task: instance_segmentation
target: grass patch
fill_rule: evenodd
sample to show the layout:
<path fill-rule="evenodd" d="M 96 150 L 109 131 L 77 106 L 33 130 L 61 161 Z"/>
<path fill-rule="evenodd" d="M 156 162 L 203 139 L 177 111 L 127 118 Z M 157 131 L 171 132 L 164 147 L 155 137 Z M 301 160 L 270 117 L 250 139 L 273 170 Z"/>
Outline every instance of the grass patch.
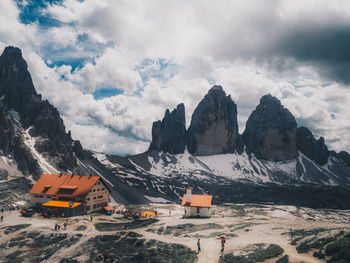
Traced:
<path fill-rule="evenodd" d="M 149 218 L 151 219 L 139 220 L 135 220 L 130 222 L 124 223 L 97 223 L 95 224 L 95 228 L 99 231 L 117 231 L 125 229 L 125 226 L 127 226 L 127 229 L 133 229 L 142 228 L 150 225 L 159 221 L 160 220 L 153 218 Z"/>
<path fill-rule="evenodd" d="M 314 239 L 305 241 L 299 244 L 296 248 L 299 254 L 300 253 L 306 253 L 310 251 L 310 249 L 317 249 L 322 250 L 326 245 L 335 241 L 335 238 L 333 237 L 326 237 L 328 238 Z"/>
<path fill-rule="evenodd" d="M 222 229 L 224 228 L 220 225 L 213 223 L 203 224 L 197 225 L 190 223 L 186 223 L 188 224 L 184 224 L 173 226 L 168 226 L 166 227 L 162 226 L 156 230 L 156 233 L 160 235 L 168 235 L 172 234 L 175 236 L 179 236 L 185 234 L 187 234 L 198 231 L 212 229 Z"/>
<path fill-rule="evenodd" d="M 245 263 L 258 262 L 262 262 L 268 259 L 274 258 L 279 256 L 284 252 L 282 248 L 279 246 L 274 244 L 270 244 L 270 245 L 266 247 L 265 245 L 261 246 L 261 244 L 257 244 L 256 249 L 246 255 L 235 256 L 233 253 L 229 253 L 225 254 L 220 257 L 220 263 Z"/>
<path fill-rule="evenodd" d="M 290 235 L 292 236 L 292 240 L 291 244 L 293 245 L 297 245 L 298 242 L 305 237 L 314 236 L 320 233 L 332 230 L 332 229 L 321 228 L 318 228 L 314 229 L 310 229 L 308 230 L 304 229 L 294 230 L 290 232 L 281 233 L 284 235 Z"/>
<path fill-rule="evenodd" d="M 286 255 L 276 261 L 276 263 L 288 263 L 289 262 L 288 259 L 288 255 Z"/>
<path fill-rule="evenodd" d="M 16 225 L 8 226 L 7 229 L 3 232 L 6 234 L 12 233 L 28 227 L 32 225 L 30 224 L 18 224 L 20 225 Z"/>
<path fill-rule="evenodd" d="M 325 252 L 326 256 L 330 256 L 331 257 L 329 261 L 330 262 L 348 262 L 346 261 L 350 259 L 350 234 L 348 234 L 333 243 L 328 245 L 325 250 Z"/>

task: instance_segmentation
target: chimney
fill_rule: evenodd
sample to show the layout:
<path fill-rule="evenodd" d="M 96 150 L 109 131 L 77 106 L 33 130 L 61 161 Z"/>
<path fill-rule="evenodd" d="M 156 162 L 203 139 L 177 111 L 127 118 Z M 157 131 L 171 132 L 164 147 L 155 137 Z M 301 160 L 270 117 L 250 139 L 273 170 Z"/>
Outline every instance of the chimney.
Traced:
<path fill-rule="evenodd" d="M 186 203 L 190 203 L 192 200 L 192 189 L 194 188 L 190 187 L 185 188 L 187 189 L 186 199 Z"/>

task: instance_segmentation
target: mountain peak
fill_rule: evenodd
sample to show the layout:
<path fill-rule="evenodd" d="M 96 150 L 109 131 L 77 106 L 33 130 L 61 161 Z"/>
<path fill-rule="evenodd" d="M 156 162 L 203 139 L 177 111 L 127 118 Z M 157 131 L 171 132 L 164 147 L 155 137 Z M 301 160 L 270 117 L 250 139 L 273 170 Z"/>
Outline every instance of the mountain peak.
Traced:
<path fill-rule="evenodd" d="M 209 89 L 208 94 L 216 92 L 214 93 L 225 93 L 222 87 L 223 86 L 218 85 L 214 85 L 213 87 Z"/>
<path fill-rule="evenodd" d="M 209 155 L 233 152 L 237 149 L 238 135 L 237 112 L 237 107 L 229 95 L 228 97 L 221 86 L 215 85 L 208 92 L 196 108 L 192 116 L 191 124 L 188 130 L 187 139 L 187 145 L 189 153 L 196 155 Z"/>
<path fill-rule="evenodd" d="M 297 156 L 296 145 L 295 138 L 296 140 L 296 129 L 297 125 L 294 116 L 290 113 L 288 109 L 284 108 L 280 101 L 275 97 L 270 94 L 267 94 L 262 97 L 259 104 L 249 117 L 246 124 L 246 128 L 243 134 L 243 139 L 249 151 L 255 154 L 259 158 L 276 161 L 292 159 Z"/>
<path fill-rule="evenodd" d="M 172 154 L 176 154 L 183 153 L 185 148 L 186 125 L 185 122 L 185 108 L 183 103 L 181 103 L 171 112 L 167 108 L 164 118 L 160 121 L 154 122 L 152 126 L 152 141 L 149 148 L 149 151 L 153 150 L 160 151 L 168 152 Z"/>
<path fill-rule="evenodd" d="M 18 106 L 26 100 L 22 97 L 29 95 L 37 95 L 30 75 L 26 61 L 23 59 L 21 50 L 19 48 L 11 46 L 7 46 L 0 57 L 0 96 L 4 96 L 3 101 L 11 108 L 15 108 L 18 112 L 19 110 Z"/>
<path fill-rule="evenodd" d="M 281 103 L 279 99 L 274 96 L 273 96 L 269 93 L 261 97 L 260 102 L 259 106 L 260 105 L 271 105 L 273 104 L 283 107 L 283 105 L 281 105 Z"/>

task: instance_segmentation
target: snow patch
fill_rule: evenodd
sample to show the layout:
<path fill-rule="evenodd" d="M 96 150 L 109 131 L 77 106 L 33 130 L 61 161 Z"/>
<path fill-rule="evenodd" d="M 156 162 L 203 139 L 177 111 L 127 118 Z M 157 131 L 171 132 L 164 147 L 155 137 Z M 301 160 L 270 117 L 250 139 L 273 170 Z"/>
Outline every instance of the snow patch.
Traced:
<path fill-rule="evenodd" d="M 143 196 L 152 202 L 155 203 L 173 203 L 171 202 L 170 201 L 160 197 L 153 197 L 145 195 Z"/>
<path fill-rule="evenodd" d="M 51 174 L 56 174 L 60 172 L 55 168 L 48 162 L 45 159 L 35 148 L 35 145 L 36 141 L 41 137 L 33 137 L 29 134 L 29 130 L 33 127 L 29 127 L 26 131 L 25 129 L 25 138 L 24 142 L 30 149 L 32 153 L 34 158 L 38 161 L 39 165 L 43 171 L 44 173 Z"/>

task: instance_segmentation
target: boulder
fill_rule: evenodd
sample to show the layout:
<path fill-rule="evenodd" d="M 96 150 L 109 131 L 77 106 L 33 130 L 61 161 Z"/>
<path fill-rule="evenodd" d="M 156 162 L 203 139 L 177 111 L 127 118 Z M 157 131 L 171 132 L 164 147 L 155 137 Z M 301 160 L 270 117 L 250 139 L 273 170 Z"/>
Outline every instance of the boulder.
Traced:
<path fill-rule="evenodd" d="M 221 86 L 214 85 L 209 91 L 198 105 L 193 113 L 190 126 L 187 133 L 187 147 L 189 152 L 194 155 L 211 155 L 229 153 L 233 153 L 237 148 L 239 137 L 237 119 L 237 107 L 230 95 L 226 96 L 226 94 Z"/>
<path fill-rule="evenodd" d="M 259 104 L 249 117 L 246 124 L 246 128 L 243 134 L 243 139 L 249 153 L 253 153 L 257 158 L 275 161 L 289 160 L 297 157 L 296 142 L 296 132 L 297 124 L 293 116 L 288 109 L 284 108 L 280 101 L 275 97 L 269 94 L 262 97 Z"/>

